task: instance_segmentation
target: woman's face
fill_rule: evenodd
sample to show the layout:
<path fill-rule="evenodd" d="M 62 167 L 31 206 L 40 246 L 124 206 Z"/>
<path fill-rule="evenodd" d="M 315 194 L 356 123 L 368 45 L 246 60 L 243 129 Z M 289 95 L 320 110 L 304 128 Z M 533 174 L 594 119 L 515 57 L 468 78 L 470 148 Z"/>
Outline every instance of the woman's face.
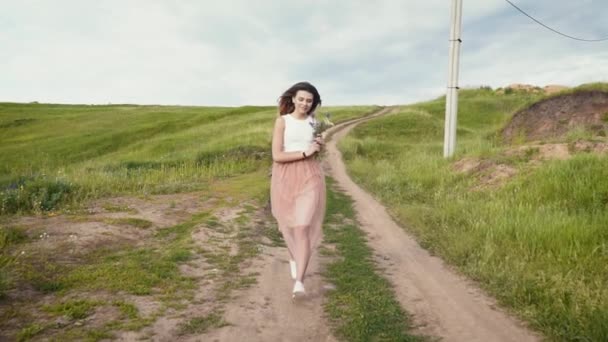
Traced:
<path fill-rule="evenodd" d="M 299 90 L 296 94 L 292 99 L 293 102 L 295 106 L 295 111 L 301 113 L 307 114 L 311 108 L 313 103 L 314 98 L 312 93 L 303 90 Z"/>

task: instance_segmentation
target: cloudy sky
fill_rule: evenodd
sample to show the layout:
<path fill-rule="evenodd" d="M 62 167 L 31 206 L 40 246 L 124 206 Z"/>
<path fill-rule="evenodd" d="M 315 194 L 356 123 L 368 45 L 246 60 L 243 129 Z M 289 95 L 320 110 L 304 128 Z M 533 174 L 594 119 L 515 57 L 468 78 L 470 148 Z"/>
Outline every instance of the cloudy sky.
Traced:
<path fill-rule="evenodd" d="M 308 80 L 317 86 L 326 105 L 364 104 L 392 105 L 430 99 L 445 93 L 447 75 L 450 0 L 298 0 L 182 0 L 178 1 L 128 0 L 56 0 L 50 1 L 0 0 L 0 101 L 102 104 L 115 103 L 200 105 L 274 105 L 281 92 L 297 81 Z M 516 83 L 576 85 L 589 82 L 608 81 L 608 42 L 588 43 L 564 38 L 536 24 L 502 0 L 464 0 L 460 80 L 460 87 L 484 85 L 495 87 Z M 608 0 L 510 0 L 546 24 L 570 35 L 590 39 L 608 37 Z"/>

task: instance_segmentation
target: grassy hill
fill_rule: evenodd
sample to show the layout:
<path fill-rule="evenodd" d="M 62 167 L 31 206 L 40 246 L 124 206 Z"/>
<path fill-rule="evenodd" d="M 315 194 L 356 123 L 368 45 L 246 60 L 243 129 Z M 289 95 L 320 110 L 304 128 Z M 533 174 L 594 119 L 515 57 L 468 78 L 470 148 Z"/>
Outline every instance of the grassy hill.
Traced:
<path fill-rule="evenodd" d="M 0 103 L 0 215 L 33 211 L 38 212 L 52 210 L 61 205 L 74 204 L 89 199 L 121 194 L 147 194 L 172 193 L 202 189 L 212 179 L 251 172 L 270 163 L 270 147 L 272 127 L 277 110 L 273 107 L 190 107 L 111 105 L 88 106 L 83 105 L 27 104 Z M 369 113 L 375 107 L 325 107 L 322 112 L 330 112 L 336 122 Z"/>
<path fill-rule="evenodd" d="M 444 98 L 402 107 L 399 112 L 358 126 L 340 145 L 351 176 L 382 201 L 390 210 L 393 216 L 425 246 L 478 282 L 504 304 L 552 339 L 592 341 L 608 340 L 608 203 L 608 158 L 605 153 L 599 154 L 573 148 L 578 143 L 604 144 L 606 139 L 582 132 L 580 127 L 563 137 L 563 141 L 533 142 L 520 141 L 514 146 L 503 142 L 499 133 L 516 111 L 547 97 L 540 93 L 516 91 L 501 94 L 489 89 L 461 90 L 459 102 L 457 156 L 449 161 L 442 157 L 444 108 Z M 567 157 L 557 159 L 541 154 L 547 147 L 566 147 Z M 586 89 L 606 90 L 606 84 L 594 84 L 567 91 L 568 95 Z"/>

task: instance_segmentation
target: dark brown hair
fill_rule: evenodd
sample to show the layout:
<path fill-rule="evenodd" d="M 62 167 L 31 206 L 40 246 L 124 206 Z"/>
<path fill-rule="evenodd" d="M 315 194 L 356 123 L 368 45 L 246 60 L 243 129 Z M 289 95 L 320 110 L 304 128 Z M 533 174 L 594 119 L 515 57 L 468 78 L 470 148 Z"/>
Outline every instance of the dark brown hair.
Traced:
<path fill-rule="evenodd" d="M 278 100 L 279 106 L 279 115 L 284 115 L 293 112 L 295 108 L 295 106 L 292 100 L 299 90 L 310 92 L 313 96 L 313 102 L 311 107 L 307 115 L 313 113 L 317 106 L 321 104 L 321 99 L 318 91 L 313 85 L 308 82 L 300 82 L 295 84 L 288 89 L 280 96 Z"/>

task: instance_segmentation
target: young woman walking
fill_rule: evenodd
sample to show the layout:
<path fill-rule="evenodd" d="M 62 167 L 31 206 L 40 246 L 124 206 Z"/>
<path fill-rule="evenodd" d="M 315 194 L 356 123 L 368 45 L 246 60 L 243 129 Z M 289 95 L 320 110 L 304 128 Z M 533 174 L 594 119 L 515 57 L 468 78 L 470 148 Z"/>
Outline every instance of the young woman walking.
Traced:
<path fill-rule="evenodd" d="M 316 88 L 308 82 L 300 82 L 287 89 L 279 99 L 279 116 L 275 122 L 272 141 L 272 152 L 273 162 L 271 184 L 271 201 L 272 213 L 284 238 L 289 251 L 291 276 L 295 280 L 293 291 L 293 298 L 305 295 L 304 280 L 307 267 L 313 251 L 321 241 L 322 235 L 321 228 L 325 213 L 326 197 L 325 178 L 319 160 L 312 157 L 320 151 L 324 143 L 322 137 L 314 137 L 314 111 L 321 103 L 321 98 Z"/>

